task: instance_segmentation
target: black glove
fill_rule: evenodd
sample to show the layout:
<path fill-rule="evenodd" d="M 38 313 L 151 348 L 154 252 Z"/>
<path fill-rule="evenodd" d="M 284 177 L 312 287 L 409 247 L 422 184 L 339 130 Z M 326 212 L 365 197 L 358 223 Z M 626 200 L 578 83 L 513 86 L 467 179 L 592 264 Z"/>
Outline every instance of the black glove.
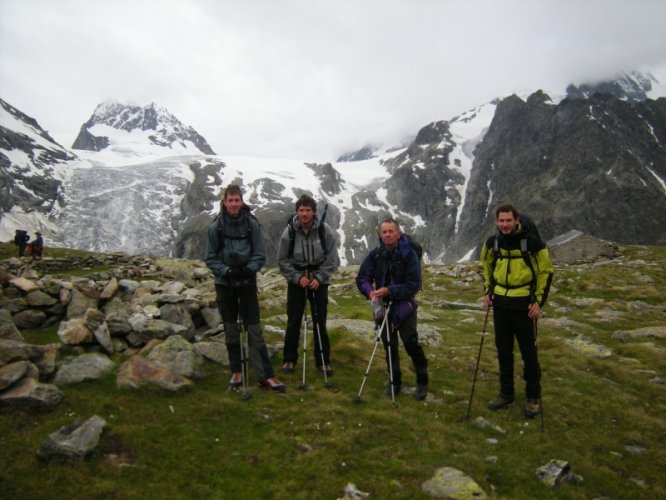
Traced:
<path fill-rule="evenodd" d="M 243 273 L 241 269 L 237 268 L 229 268 L 226 273 L 226 277 L 229 279 L 237 281 L 238 280 L 242 279 L 243 275 Z"/>
<path fill-rule="evenodd" d="M 255 274 L 255 273 L 252 269 L 247 266 L 245 266 L 242 270 L 242 274 L 244 278 L 253 278 Z"/>

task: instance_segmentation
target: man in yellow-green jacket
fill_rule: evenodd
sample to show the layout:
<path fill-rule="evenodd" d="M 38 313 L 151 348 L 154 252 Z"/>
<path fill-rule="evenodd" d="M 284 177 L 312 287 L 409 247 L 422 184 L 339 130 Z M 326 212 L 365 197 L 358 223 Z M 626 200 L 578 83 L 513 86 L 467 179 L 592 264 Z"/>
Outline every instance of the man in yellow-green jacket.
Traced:
<path fill-rule="evenodd" d="M 524 411 L 528 419 L 540 414 L 540 370 L 536 342 L 536 322 L 547 297 L 553 274 L 553 267 L 546 244 L 539 238 L 538 232 L 528 230 L 527 224 L 521 224 L 520 214 L 512 204 L 504 204 L 495 209 L 497 233 L 484 242 L 481 252 L 484 274 L 484 303 L 487 308 L 492 306 L 500 375 L 500 394 L 487 406 L 493 411 L 510 405 L 515 401 L 513 343 L 517 340 L 524 366 L 523 377 L 526 383 L 526 400 Z"/>

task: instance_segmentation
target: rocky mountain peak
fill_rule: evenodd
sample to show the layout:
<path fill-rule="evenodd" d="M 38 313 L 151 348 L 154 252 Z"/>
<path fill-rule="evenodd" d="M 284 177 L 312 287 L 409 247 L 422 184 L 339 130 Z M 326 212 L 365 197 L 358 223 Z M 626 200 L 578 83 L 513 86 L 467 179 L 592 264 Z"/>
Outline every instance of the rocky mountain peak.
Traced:
<path fill-rule="evenodd" d="M 188 148 L 192 153 L 215 154 L 204 138 L 191 127 L 184 125 L 165 108 L 153 103 L 143 106 L 125 104 L 115 101 L 105 101 L 97 106 L 89 120 L 83 124 L 79 133 L 72 146 L 73 149 L 100 151 L 111 146 L 116 142 L 126 142 L 115 131 L 130 133 L 142 132 L 146 145 L 166 148 L 188 154 Z"/>
<path fill-rule="evenodd" d="M 607 94 L 626 101 L 643 101 L 648 98 L 648 94 L 653 88 L 653 84 L 658 84 L 657 80 L 651 75 L 633 71 L 634 72 L 623 73 L 617 76 L 617 78 L 607 81 L 583 84 L 578 86 L 572 84 L 567 87 L 566 91 L 569 98 L 587 99 L 595 93 Z"/>

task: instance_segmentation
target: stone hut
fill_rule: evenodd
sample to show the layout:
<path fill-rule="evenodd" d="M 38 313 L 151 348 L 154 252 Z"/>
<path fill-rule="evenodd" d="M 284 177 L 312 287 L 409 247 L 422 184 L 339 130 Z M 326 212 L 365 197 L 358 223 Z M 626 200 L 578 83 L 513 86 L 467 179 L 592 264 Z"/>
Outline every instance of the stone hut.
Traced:
<path fill-rule="evenodd" d="M 603 240 L 574 229 L 566 233 L 552 239 L 547 242 L 553 262 L 558 263 L 588 262 L 597 260 L 601 258 L 606 258 L 610 259 L 616 257 L 618 251 L 617 244 Z"/>

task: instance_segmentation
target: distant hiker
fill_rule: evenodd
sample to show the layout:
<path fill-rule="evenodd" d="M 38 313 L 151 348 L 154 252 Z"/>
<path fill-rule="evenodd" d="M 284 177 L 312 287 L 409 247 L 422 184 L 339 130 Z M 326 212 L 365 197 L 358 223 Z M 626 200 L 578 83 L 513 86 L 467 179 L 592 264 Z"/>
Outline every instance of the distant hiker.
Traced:
<path fill-rule="evenodd" d="M 397 336 L 397 330 L 407 353 L 411 358 L 416 374 L 416 391 L 414 395 L 419 401 L 427 397 L 429 380 L 428 373 L 428 362 L 418 338 L 417 323 L 417 312 L 418 305 L 415 299 L 416 293 L 421 289 L 422 281 L 421 263 L 417 254 L 402 231 L 396 219 L 388 218 L 381 222 L 379 228 L 380 244 L 366 256 L 360 266 L 356 281 L 359 291 L 371 301 L 382 301 L 389 312 L 387 331 L 382 332 L 382 340 L 386 353 L 387 367 L 392 367 L 393 392 L 388 386 L 385 394 L 390 396 L 400 394 L 402 383 Z M 375 321 L 380 324 L 382 318 L 375 316 Z"/>
<path fill-rule="evenodd" d="M 256 274 L 263 266 L 265 261 L 265 250 L 259 223 L 250 213 L 250 209 L 243 202 L 241 189 L 238 185 L 230 184 L 224 191 L 220 214 L 208 228 L 205 252 L 205 261 L 215 276 L 216 302 L 224 324 L 225 339 L 232 375 L 229 385 L 233 387 L 240 387 L 243 383 L 243 364 L 239 323 L 240 318 L 249 338 L 249 358 L 255 370 L 260 385 L 264 388 L 284 393 L 286 387 L 275 378 L 261 329 Z"/>
<path fill-rule="evenodd" d="M 44 245 L 44 241 L 41 232 L 37 231 L 36 233 L 36 239 L 29 243 L 27 249 L 27 253 L 32 256 L 33 260 L 42 258 L 43 249 Z"/>
<path fill-rule="evenodd" d="M 513 353 L 514 335 L 518 343 L 524 365 L 523 377 L 526 383 L 526 401 L 523 413 L 530 419 L 541 412 L 539 401 L 541 396 L 540 378 L 541 374 L 536 343 L 536 323 L 542 307 L 546 301 L 553 273 L 553 267 L 546 244 L 532 231 L 528 231 L 520 223 L 518 211 L 510 204 L 504 204 L 495 209 L 497 234 L 488 238 L 482 246 L 481 257 L 484 273 L 484 303 L 486 308 L 493 306 L 494 327 L 500 374 L 500 394 L 487 405 L 492 411 L 511 405 L 515 400 L 514 381 L 514 357 Z"/>
<path fill-rule="evenodd" d="M 287 283 L 287 323 L 283 353 L 283 371 L 289 373 L 293 372 L 298 359 L 298 349 L 301 322 L 305 311 L 306 299 L 310 302 L 310 307 L 313 320 L 314 354 L 316 367 L 328 376 L 333 374 L 330 362 L 330 342 L 326 327 L 328 300 L 328 289 L 331 278 L 339 263 L 336 237 L 334 232 L 328 224 L 318 219 L 317 214 L 316 201 L 310 196 L 304 193 L 295 203 L 296 215 L 283 231 L 279 244 L 277 258 L 279 268 Z"/>
<path fill-rule="evenodd" d="M 27 232 L 28 231 L 18 229 L 15 232 L 14 244 L 18 246 L 18 256 L 21 257 L 24 255 L 30 237 Z"/>

